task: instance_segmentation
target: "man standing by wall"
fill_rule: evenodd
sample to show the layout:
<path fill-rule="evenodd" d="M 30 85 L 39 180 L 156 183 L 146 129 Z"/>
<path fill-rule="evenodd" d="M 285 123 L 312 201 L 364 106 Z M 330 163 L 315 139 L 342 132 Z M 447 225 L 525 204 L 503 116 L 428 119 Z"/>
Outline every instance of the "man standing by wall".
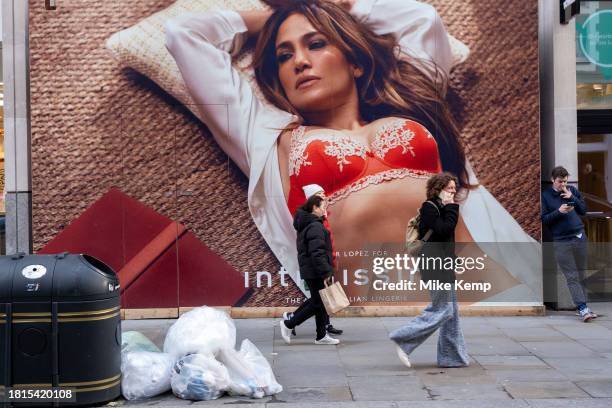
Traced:
<path fill-rule="evenodd" d="M 585 323 L 598 316 L 587 306 L 586 290 L 583 285 L 587 256 L 587 239 L 582 221 L 578 215 L 585 215 L 587 210 L 585 202 L 580 193 L 575 187 L 567 185 L 569 173 L 565 168 L 558 166 L 552 170 L 552 187 L 542 191 L 542 221 L 550 230 L 553 236 L 555 257 L 566 279 L 569 290 L 581 318 Z"/>

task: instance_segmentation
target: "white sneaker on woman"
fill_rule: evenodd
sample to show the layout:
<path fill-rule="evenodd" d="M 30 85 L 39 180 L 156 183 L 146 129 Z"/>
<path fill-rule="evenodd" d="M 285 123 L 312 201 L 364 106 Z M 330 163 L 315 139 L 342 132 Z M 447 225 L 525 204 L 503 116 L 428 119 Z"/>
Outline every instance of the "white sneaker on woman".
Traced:
<path fill-rule="evenodd" d="M 340 343 L 341 342 L 337 339 L 332 338 L 332 337 L 327 334 L 324 337 L 314 342 L 317 345 L 336 345 Z"/>
<path fill-rule="evenodd" d="M 403 351 L 399 345 L 396 347 L 398 357 L 403 364 L 409 368 L 411 368 L 411 364 L 407 354 Z"/>

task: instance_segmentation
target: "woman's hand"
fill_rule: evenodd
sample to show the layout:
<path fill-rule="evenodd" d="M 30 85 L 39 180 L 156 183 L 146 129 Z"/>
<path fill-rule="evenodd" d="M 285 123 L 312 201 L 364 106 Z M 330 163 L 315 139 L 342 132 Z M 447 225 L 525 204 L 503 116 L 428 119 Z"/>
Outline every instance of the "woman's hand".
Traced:
<path fill-rule="evenodd" d="M 248 11 L 240 11 L 239 13 L 243 20 L 247 28 L 249 35 L 254 36 L 258 35 L 261 30 L 269 17 L 271 16 L 272 12 L 271 10 L 250 10 Z"/>

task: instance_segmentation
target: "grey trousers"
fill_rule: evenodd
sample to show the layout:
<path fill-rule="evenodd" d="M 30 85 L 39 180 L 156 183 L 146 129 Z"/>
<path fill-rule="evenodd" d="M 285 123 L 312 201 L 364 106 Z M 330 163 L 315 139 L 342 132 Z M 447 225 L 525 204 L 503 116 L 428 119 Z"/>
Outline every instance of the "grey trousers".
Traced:
<path fill-rule="evenodd" d="M 469 360 L 462 331 L 460 327 L 458 309 L 455 291 L 432 291 L 430 293 L 431 302 L 421 314 L 413 319 L 406 325 L 391 332 L 389 337 L 399 345 L 405 353 L 409 354 L 439 328 L 440 329 L 437 350 L 437 364 L 441 367 L 460 367 L 469 365 Z"/>
<path fill-rule="evenodd" d="M 587 258 L 587 240 L 586 235 L 583 231 L 581 238 L 575 237 L 567 240 L 557 241 L 553 242 L 555 257 L 565 277 L 569 291 L 572 297 L 574 304 L 579 307 L 587 303 L 587 298 L 586 291 L 584 287 L 584 273 L 586 268 Z"/>

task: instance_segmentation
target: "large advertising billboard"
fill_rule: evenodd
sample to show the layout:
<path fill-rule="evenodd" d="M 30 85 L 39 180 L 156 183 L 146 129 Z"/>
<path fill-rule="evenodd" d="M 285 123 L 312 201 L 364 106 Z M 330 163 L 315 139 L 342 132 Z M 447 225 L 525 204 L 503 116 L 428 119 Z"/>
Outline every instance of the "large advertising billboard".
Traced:
<path fill-rule="evenodd" d="M 427 287 L 411 290 L 374 284 L 420 280 L 404 262 L 406 228 L 425 200 L 427 178 L 444 170 L 457 175 L 460 218 L 455 235 L 461 280 L 476 289 L 460 288 L 460 300 L 529 304 L 541 304 L 539 98 L 536 0 L 489 1 L 407 0 L 268 1 L 272 8 L 257 0 L 116 0 L 103 2 L 58 0 L 55 11 L 30 0 L 29 37 L 31 76 L 33 236 L 37 253 L 83 252 L 106 262 L 120 274 L 123 308 L 176 310 L 200 305 L 254 307 L 296 306 L 309 294 L 299 274 L 293 215 L 306 199 L 304 187 L 315 183 L 324 189 L 329 201 L 327 220 L 334 237 L 335 273 L 354 306 L 403 306 L 426 300 Z"/>

